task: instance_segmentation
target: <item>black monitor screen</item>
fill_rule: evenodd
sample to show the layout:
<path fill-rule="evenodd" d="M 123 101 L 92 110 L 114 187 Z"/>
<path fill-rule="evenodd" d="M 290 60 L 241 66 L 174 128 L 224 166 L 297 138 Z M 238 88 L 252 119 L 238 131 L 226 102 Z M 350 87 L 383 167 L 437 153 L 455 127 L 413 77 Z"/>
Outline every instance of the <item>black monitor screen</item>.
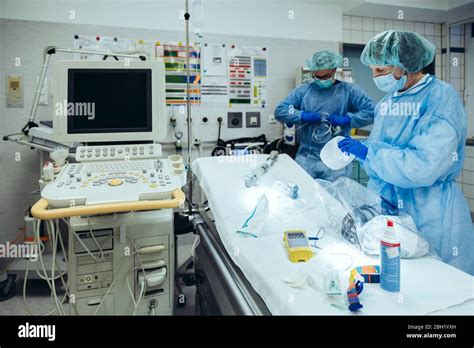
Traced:
<path fill-rule="evenodd" d="M 68 133 L 99 133 L 134 132 L 150 132 L 152 128 L 152 112 L 151 69 L 68 69 L 68 97 L 66 113 L 68 117 Z"/>

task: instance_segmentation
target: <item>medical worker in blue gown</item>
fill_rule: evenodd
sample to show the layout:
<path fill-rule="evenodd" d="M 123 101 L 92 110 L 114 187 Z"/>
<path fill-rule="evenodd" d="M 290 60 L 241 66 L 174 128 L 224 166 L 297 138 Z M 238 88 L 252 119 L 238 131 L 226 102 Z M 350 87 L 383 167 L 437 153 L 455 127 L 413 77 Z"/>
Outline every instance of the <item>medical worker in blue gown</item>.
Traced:
<path fill-rule="evenodd" d="M 347 137 L 338 144 L 341 149 L 358 157 L 370 178 L 369 186 L 392 204 L 413 217 L 422 236 L 429 242 L 431 250 L 445 262 L 474 276 L 474 232 L 468 207 L 463 194 L 455 182 L 463 167 L 466 136 L 466 114 L 458 94 L 453 87 L 433 76 L 423 73 L 423 69 L 432 62 L 436 49 L 434 45 L 416 33 L 401 31 L 386 31 L 377 35 L 366 44 L 361 56 L 361 61 L 372 69 L 375 84 L 382 90 L 388 93 L 376 106 L 374 126 L 365 144 Z"/>
<path fill-rule="evenodd" d="M 313 81 L 296 87 L 276 108 L 275 117 L 280 122 L 296 126 L 299 139 L 299 147 L 296 157 L 296 161 L 314 178 L 333 180 L 341 176 L 349 176 L 352 170 L 350 165 L 338 171 L 331 170 L 322 163 L 320 157 L 320 152 L 323 146 L 335 135 L 332 131 L 328 138 L 325 133 L 325 125 L 329 121 L 332 126 L 333 130 L 339 129 L 341 135 L 348 134 L 351 128 L 362 127 L 373 123 L 375 105 L 371 99 L 355 84 L 340 81 L 335 79 L 336 68 L 342 63 L 342 56 L 336 52 L 324 50 L 316 53 L 306 62 L 312 73 Z"/>

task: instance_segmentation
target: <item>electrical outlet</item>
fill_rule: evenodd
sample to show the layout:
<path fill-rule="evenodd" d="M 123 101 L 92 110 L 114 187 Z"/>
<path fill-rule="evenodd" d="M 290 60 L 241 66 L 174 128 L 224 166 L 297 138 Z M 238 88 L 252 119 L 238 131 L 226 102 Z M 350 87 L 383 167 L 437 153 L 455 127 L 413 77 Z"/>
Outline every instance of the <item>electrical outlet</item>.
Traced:
<path fill-rule="evenodd" d="M 260 121 L 260 112 L 246 112 L 246 127 L 249 128 L 258 128 L 261 126 Z"/>
<path fill-rule="evenodd" d="M 204 116 L 202 117 L 201 118 L 201 123 L 204 125 L 206 125 L 210 123 L 210 121 L 209 117 L 205 116 Z"/>
<path fill-rule="evenodd" d="M 23 108 L 23 79 L 22 75 L 15 75 L 7 75 L 6 84 L 6 108 Z"/>
<path fill-rule="evenodd" d="M 174 127 L 176 127 L 177 123 L 177 120 L 175 116 L 171 116 L 170 119 L 170 125 Z"/>
<path fill-rule="evenodd" d="M 228 128 L 242 128 L 243 124 L 243 119 L 242 112 L 228 112 Z"/>

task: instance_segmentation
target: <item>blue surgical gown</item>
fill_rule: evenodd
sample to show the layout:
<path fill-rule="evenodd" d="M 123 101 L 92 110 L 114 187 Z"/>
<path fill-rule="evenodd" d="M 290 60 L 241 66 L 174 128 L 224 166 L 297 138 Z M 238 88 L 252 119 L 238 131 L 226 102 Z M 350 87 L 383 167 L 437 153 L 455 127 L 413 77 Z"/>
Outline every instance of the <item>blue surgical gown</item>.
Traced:
<path fill-rule="evenodd" d="M 351 116 L 351 124 L 343 129 L 344 134 L 348 135 L 351 128 L 359 128 L 373 123 L 374 115 L 374 103 L 364 92 L 361 88 L 354 84 L 336 80 L 334 85 L 326 89 L 319 88 L 315 82 L 303 84 L 297 87 L 276 107 L 275 118 L 282 123 L 295 124 L 298 130 L 299 148 L 295 160 L 314 178 L 323 179 L 332 181 L 341 176 L 350 176 L 353 167 L 349 165 L 342 169 L 335 171 L 324 165 L 320 158 L 320 152 L 325 143 L 315 143 L 311 137 L 317 124 L 303 123 L 299 120 L 303 111 Z"/>
<path fill-rule="evenodd" d="M 466 115 L 461 101 L 456 91 L 449 85 L 430 75 L 424 82 L 398 95 L 393 93 L 388 95 L 377 104 L 373 129 L 367 141 L 368 153 L 363 165 L 370 179 L 368 187 L 378 192 L 381 196 L 413 217 L 421 235 L 428 241 L 432 252 L 446 262 L 474 276 L 474 233 L 469 209 L 463 194 L 455 181 L 463 167 L 466 136 Z"/>

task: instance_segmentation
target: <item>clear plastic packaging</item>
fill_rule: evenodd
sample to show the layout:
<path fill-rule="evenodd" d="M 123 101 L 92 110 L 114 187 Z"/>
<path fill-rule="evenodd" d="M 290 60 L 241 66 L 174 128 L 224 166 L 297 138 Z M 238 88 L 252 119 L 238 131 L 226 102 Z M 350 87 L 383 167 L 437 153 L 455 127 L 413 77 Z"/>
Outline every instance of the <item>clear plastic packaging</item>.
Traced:
<path fill-rule="evenodd" d="M 283 193 L 292 199 L 297 199 L 299 196 L 299 186 L 292 182 L 284 183 L 280 181 L 276 181 L 272 188 L 274 188 L 280 192 Z"/>
<path fill-rule="evenodd" d="M 376 216 L 382 214 L 382 199 L 374 192 L 369 190 L 355 181 L 345 177 L 341 177 L 331 183 L 327 184 L 326 190 L 347 212 L 341 222 L 340 235 L 343 239 L 356 246 L 360 247 L 360 243 L 357 234 L 357 229 L 361 227 L 367 222 Z"/>
<path fill-rule="evenodd" d="M 377 194 L 355 181 L 342 176 L 333 182 L 321 180 L 316 180 L 319 185 L 328 193 L 331 198 L 324 196 L 324 192 L 319 193 L 320 198 L 325 204 L 333 225 L 341 238 L 368 254 L 379 254 L 380 237 L 385 226 L 387 216 L 394 221 L 400 233 L 400 238 L 402 242 L 402 258 L 420 257 L 428 253 L 428 243 L 419 234 L 413 219 L 409 215 L 393 216 L 399 214 L 398 210 L 386 202 Z"/>
<path fill-rule="evenodd" d="M 362 249 L 366 254 L 379 255 L 380 251 L 380 242 L 388 219 L 393 221 L 398 238 L 401 244 L 401 258 L 416 258 L 428 254 L 429 250 L 429 245 L 427 241 L 418 234 L 416 226 L 413 220 L 409 215 L 395 216 L 389 216 L 380 215 L 375 217 L 361 227 L 357 229 L 358 238 Z"/>

